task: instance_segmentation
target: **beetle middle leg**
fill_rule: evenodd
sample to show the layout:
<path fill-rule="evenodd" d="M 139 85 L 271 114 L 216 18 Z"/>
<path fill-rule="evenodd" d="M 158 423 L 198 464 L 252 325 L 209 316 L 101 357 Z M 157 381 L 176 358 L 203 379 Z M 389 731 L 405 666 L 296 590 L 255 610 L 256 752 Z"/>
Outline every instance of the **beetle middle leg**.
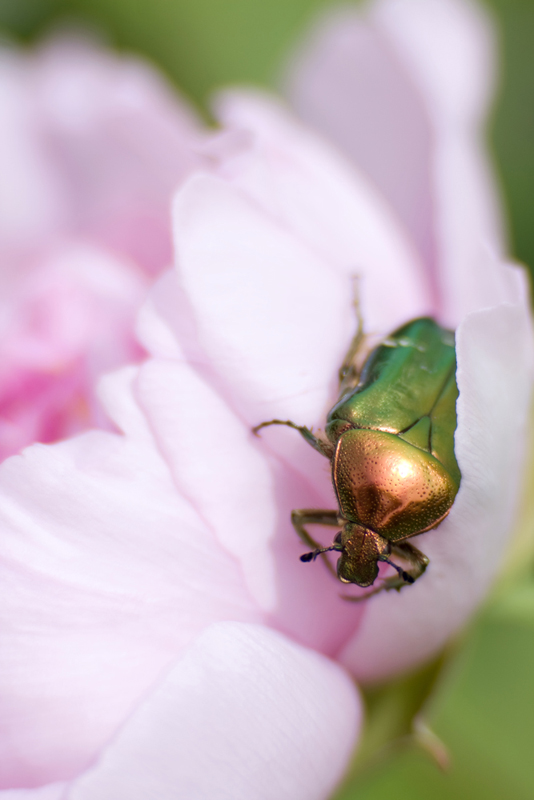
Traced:
<path fill-rule="evenodd" d="M 300 426 L 289 420 L 284 421 L 282 420 L 274 419 L 259 424 L 252 429 L 253 433 L 258 436 L 258 430 L 271 425 L 284 425 L 292 428 L 298 431 L 308 444 L 309 444 L 322 455 L 331 459 L 334 453 L 334 448 L 331 443 L 315 436 L 311 430 L 304 426 Z"/>
<path fill-rule="evenodd" d="M 334 545 L 328 548 L 325 548 L 313 538 L 305 527 L 310 524 L 316 524 L 333 527 L 341 527 L 339 519 L 339 513 L 334 510 L 304 509 L 299 509 L 292 511 L 291 521 L 295 530 L 302 541 L 309 547 L 313 549 L 312 553 L 306 554 L 300 558 L 305 561 L 314 559 L 318 555 L 322 555 L 323 559 L 331 573 L 337 577 L 337 573 L 335 568 L 325 555 L 325 551 L 334 550 L 339 549 L 334 539 Z"/>

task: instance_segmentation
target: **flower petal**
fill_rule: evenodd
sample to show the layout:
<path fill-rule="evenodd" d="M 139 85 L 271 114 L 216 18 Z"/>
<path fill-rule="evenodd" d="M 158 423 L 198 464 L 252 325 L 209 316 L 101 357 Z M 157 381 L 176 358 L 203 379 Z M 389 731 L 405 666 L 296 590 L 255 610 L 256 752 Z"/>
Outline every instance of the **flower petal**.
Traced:
<path fill-rule="evenodd" d="M 334 508 L 336 501 L 328 474 L 330 464 L 291 430 L 271 428 L 259 440 L 252 436 L 249 426 L 243 423 L 204 379 L 183 361 L 173 361 L 169 358 L 149 360 L 140 370 L 136 385 L 136 396 L 180 491 L 193 503 L 199 514 L 210 526 L 218 540 L 241 564 L 247 586 L 259 605 L 269 613 L 269 623 L 304 644 L 333 656 L 358 622 L 360 611 L 338 600 L 336 583 L 326 570 L 309 568 L 298 560 L 305 546 L 298 538 L 290 522 L 292 508 L 300 504 Z M 123 411 L 124 421 L 113 407 L 112 416 L 123 430 L 134 430 Z M 270 456 L 273 451 L 283 458 L 275 460 Z M 163 293 L 158 298 L 169 308 Z M 329 544 L 332 533 L 323 534 Z M 153 329 L 147 317 L 144 324 Z M 157 325 L 157 314 L 150 319 Z M 171 325 L 176 313 L 168 318 Z"/>
<path fill-rule="evenodd" d="M 291 103 L 301 117 L 341 148 L 381 192 L 410 235 L 421 257 L 428 263 L 433 252 L 430 168 L 432 145 L 431 123 L 421 97 L 395 52 L 365 12 L 346 8 L 323 15 L 295 55 L 289 70 L 288 91 Z"/>
<path fill-rule="evenodd" d="M 486 159 L 480 130 L 492 84 L 491 30 L 481 10 L 469 1 L 453 0 L 383 0 L 370 6 L 367 12 L 345 11 L 327 16 L 304 46 L 293 67 L 290 94 L 299 113 L 343 148 L 384 194 L 406 226 L 432 274 L 435 296 L 441 299 L 440 319 L 451 326 L 457 325 L 464 311 L 456 306 L 459 298 L 450 282 L 470 275 L 472 260 L 479 258 L 481 243 L 486 243 L 498 256 L 502 250 L 502 233 L 494 181 Z"/>
<path fill-rule="evenodd" d="M 183 351 L 179 341 L 180 331 L 177 321 L 188 311 L 178 284 L 178 277 L 175 270 L 169 270 L 156 281 L 138 315 L 136 329 L 137 338 L 147 351 L 157 357 L 166 358 L 177 360 L 183 359 Z"/>
<path fill-rule="evenodd" d="M 409 239 L 376 190 L 360 172 L 311 132 L 297 123 L 277 101 L 265 94 L 233 91 L 219 96 L 216 111 L 232 134 L 248 133 L 252 143 L 242 148 L 238 156 L 228 157 L 221 167 L 221 173 L 260 204 L 268 215 L 278 221 L 334 268 L 359 277 L 359 294 L 368 332 L 384 331 L 410 318 L 433 312 L 432 301 L 423 264 Z"/>
<path fill-rule="evenodd" d="M 93 425 L 109 426 L 95 400 L 93 389 L 97 376 L 104 371 L 140 357 L 140 349 L 133 336 L 134 311 L 146 294 L 147 279 L 136 265 L 100 249 L 77 242 L 65 242 L 52 254 L 28 265 L 28 271 L 17 277 L 16 284 L 7 287 L 0 313 L 0 458 L 4 458 L 35 441 L 55 441 Z"/>
<path fill-rule="evenodd" d="M 328 399 L 328 390 L 354 322 L 348 281 L 334 272 L 301 242 L 263 214 L 254 202 L 219 178 L 198 175 L 175 197 L 174 226 L 180 282 L 189 306 L 189 319 L 184 315 L 177 323 L 185 327 L 180 342 L 187 342 L 189 360 L 213 371 L 216 384 L 251 425 L 275 417 L 286 418 L 290 416 L 309 424 L 318 419 Z"/>
<path fill-rule="evenodd" d="M 494 34 L 487 16 L 480 4 L 469 0 L 380 0 L 374 5 L 371 17 L 391 38 L 415 82 L 419 86 L 433 118 L 449 124 L 458 119 L 464 121 L 470 118 L 480 122 L 485 116 L 494 88 L 495 67 L 494 60 Z"/>
<path fill-rule="evenodd" d="M 67 795 L 68 800 L 92 800 L 96 797 L 112 797 L 116 800 L 146 800 L 148 796 L 164 800 L 181 797 L 191 800 L 216 797 L 240 800 L 325 800 L 343 775 L 358 733 L 362 713 L 355 688 L 345 673 L 332 662 L 263 627 L 227 623 L 211 626 L 188 650 L 110 744 L 95 767 L 74 783 Z"/>
<path fill-rule="evenodd" d="M 31 72 L 25 58 L 9 49 L 0 48 L 0 102 L 2 109 L 2 118 L 0 126 L 0 170 L 2 177 L 0 184 L 0 249 L 3 257 L 22 244 L 27 247 L 34 247 L 41 238 L 64 223 L 65 215 L 62 184 L 47 156 L 39 144 L 35 128 L 35 110 L 31 95 L 27 90 Z M 6 275 L 3 269 L 0 280 L 5 281 Z"/>
<path fill-rule="evenodd" d="M 40 148 L 46 144 L 47 155 L 63 185 L 66 225 L 128 255 L 153 273 L 170 263 L 172 256 L 168 224 L 168 205 L 173 189 L 201 161 L 193 149 L 200 138 L 199 126 L 192 111 L 150 66 L 132 58 L 118 58 L 86 40 L 65 38 L 53 41 L 33 58 L 32 88 Z"/>
<path fill-rule="evenodd" d="M 152 272 L 166 266 L 172 258 L 168 221 L 168 205 L 173 188 L 202 160 L 194 150 L 201 137 L 200 127 L 187 103 L 167 87 L 160 76 L 139 60 L 111 55 L 86 39 L 62 37 L 50 41 L 34 54 L 22 56 L 4 47 L 0 52 L 0 95 L 4 112 L 0 126 L 1 154 L 10 154 L 2 164 L 0 250 L 21 253 L 54 240 L 58 233 L 80 234 L 129 256 Z"/>
<path fill-rule="evenodd" d="M 26 789 L 0 790 L 0 800 L 65 800 L 66 783 L 55 783 L 32 789 Z"/>
<path fill-rule="evenodd" d="M 434 225 L 439 262 L 442 320 L 452 327 L 457 326 L 467 311 L 463 303 L 476 296 L 479 283 L 473 264 L 480 259 L 481 243 L 497 256 L 503 253 L 502 223 L 494 178 L 487 158 L 482 130 L 494 85 L 494 36 L 488 18 L 478 4 L 464 0 L 382 0 L 376 5 L 375 19 L 394 44 L 429 109 L 435 137 L 431 176 L 433 185 Z"/>
<path fill-rule="evenodd" d="M 152 359 L 141 368 L 136 383 L 136 395 L 181 493 L 190 500 L 203 520 L 208 524 L 221 544 L 242 563 L 249 590 L 263 608 L 272 610 L 276 602 L 276 580 L 273 559 L 269 544 L 276 528 L 277 517 L 270 470 L 265 459 L 258 451 L 249 428 L 239 420 L 218 394 L 187 364 Z M 241 477 L 233 481 L 228 478 L 232 475 Z"/>
<path fill-rule="evenodd" d="M 7 600 L 3 605 L 0 702 L 0 786 L 27 786 L 71 777 L 89 764 L 112 733 L 152 683 L 198 632 L 216 619 L 258 620 L 259 615 L 247 592 L 237 565 L 223 550 L 190 505 L 178 493 L 165 464 L 137 424 L 129 400 L 115 401 L 128 415 L 130 431 L 140 430 L 140 436 L 121 437 L 103 433 L 92 433 L 56 446 L 35 446 L 5 462 L 0 469 L 1 572 Z"/>

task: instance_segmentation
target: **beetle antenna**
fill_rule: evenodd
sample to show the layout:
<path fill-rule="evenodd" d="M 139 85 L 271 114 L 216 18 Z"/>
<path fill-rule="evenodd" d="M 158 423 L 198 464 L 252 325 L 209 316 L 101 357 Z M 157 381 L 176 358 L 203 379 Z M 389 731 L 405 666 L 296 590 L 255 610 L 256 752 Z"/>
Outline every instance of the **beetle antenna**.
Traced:
<path fill-rule="evenodd" d="M 378 559 L 388 564 L 394 568 L 405 582 L 409 584 L 414 584 L 415 580 L 412 576 L 397 565 L 395 563 L 384 557 L 383 557 Z"/>
<path fill-rule="evenodd" d="M 300 560 L 305 563 L 313 561 L 321 554 L 332 551 L 336 551 L 341 552 L 344 548 L 339 544 L 335 544 L 331 546 L 324 548 L 319 548 L 311 552 L 304 554 L 300 556 Z"/>

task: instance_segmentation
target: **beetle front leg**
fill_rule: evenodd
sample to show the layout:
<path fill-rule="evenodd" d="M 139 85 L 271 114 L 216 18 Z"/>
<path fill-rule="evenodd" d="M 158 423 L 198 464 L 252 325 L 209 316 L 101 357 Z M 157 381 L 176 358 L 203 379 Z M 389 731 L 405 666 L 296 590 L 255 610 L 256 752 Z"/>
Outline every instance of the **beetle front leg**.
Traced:
<path fill-rule="evenodd" d="M 254 435 L 258 435 L 258 431 L 263 428 L 272 425 L 284 425 L 292 428 L 298 431 L 308 444 L 309 444 L 322 455 L 331 459 L 334 453 L 334 449 L 331 443 L 323 440 L 315 436 L 311 430 L 304 426 L 300 426 L 288 420 L 284 421 L 275 419 L 261 423 L 252 429 Z"/>
<path fill-rule="evenodd" d="M 313 552 L 304 556 L 300 560 L 313 560 L 317 555 L 321 554 L 330 572 L 337 577 L 337 572 L 326 556 L 324 552 L 320 553 L 316 551 L 333 550 L 338 548 L 334 545 L 330 548 L 324 548 L 310 535 L 305 526 L 311 524 L 316 524 L 333 527 L 341 527 L 339 520 L 338 512 L 333 510 L 305 509 L 292 510 L 291 519 L 294 528 L 300 538 L 307 546 L 312 548 Z M 305 558 L 307 555 L 311 558 Z"/>
<path fill-rule="evenodd" d="M 402 541 L 391 545 L 392 553 L 396 554 L 412 565 L 412 569 L 408 570 L 408 574 L 412 577 L 414 582 L 423 575 L 429 563 L 429 558 L 408 541 Z"/>

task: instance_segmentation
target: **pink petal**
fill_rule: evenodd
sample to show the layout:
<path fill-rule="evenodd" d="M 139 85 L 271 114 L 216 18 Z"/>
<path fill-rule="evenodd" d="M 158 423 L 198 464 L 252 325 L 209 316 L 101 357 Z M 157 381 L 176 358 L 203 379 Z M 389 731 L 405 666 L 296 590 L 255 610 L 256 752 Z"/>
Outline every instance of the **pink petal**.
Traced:
<path fill-rule="evenodd" d="M 218 797 L 247 800 L 325 800 L 342 777 L 359 731 L 361 711 L 358 695 L 347 675 L 332 662 L 263 627 L 227 623 L 211 626 L 188 650 L 120 731 L 94 768 L 73 784 L 65 800 L 93 800 L 97 797 L 133 800 L 186 798 L 190 800 Z"/>
<path fill-rule="evenodd" d="M 51 41 L 33 54 L 23 56 L 5 48 L 0 53 L 0 96 L 4 112 L 0 129 L 0 157 L 3 179 L 0 189 L 0 250 L 4 253 L 29 253 L 35 247 L 53 244 L 58 235 L 82 235 L 131 257 L 150 272 L 158 271 L 172 261 L 168 208 L 172 192 L 190 171 L 204 162 L 195 150 L 203 135 L 193 112 L 147 63 L 111 54 L 85 39 L 62 37 Z"/>
<path fill-rule="evenodd" d="M 480 256 L 481 242 L 498 256 L 503 252 L 502 224 L 495 181 L 486 155 L 483 128 L 494 85 L 494 37 L 489 21 L 479 5 L 465 0 L 383 0 L 375 6 L 377 23 L 391 39 L 419 90 L 430 113 L 435 137 L 431 170 L 434 204 L 434 225 L 439 262 L 443 320 L 455 327 L 466 313 L 461 304 L 466 296 L 476 295 L 477 285 L 472 265 Z"/>
<path fill-rule="evenodd" d="M 414 665 L 433 654 L 464 621 L 484 596 L 498 568 L 511 528 L 518 497 L 526 438 L 525 428 L 531 395 L 534 357 L 531 321 L 527 303 L 507 304 L 473 313 L 460 325 L 457 335 L 459 401 L 455 449 L 462 475 L 460 490 L 449 516 L 437 529 L 414 539 L 413 543 L 429 556 L 431 563 L 424 576 L 400 596 L 383 595 L 370 599 L 361 627 L 342 652 L 341 660 L 360 680 L 371 681 L 380 680 Z"/>
<path fill-rule="evenodd" d="M 185 294 L 184 309 L 189 310 L 176 321 L 182 328 L 181 343 L 186 342 L 188 358 L 211 372 L 216 383 L 251 425 L 270 418 L 291 416 L 309 424 L 318 419 L 328 400 L 328 389 L 354 325 L 349 280 L 331 270 L 328 265 L 279 224 L 265 216 L 255 203 L 237 189 L 214 177 L 197 176 L 177 195 L 174 212 L 174 227 L 180 283 Z"/>
<path fill-rule="evenodd" d="M 67 786 L 63 783 L 56 783 L 33 789 L 17 789 L 0 791 L 0 800 L 64 800 Z"/>
<path fill-rule="evenodd" d="M 276 602 L 276 578 L 270 543 L 276 529 L 277 517 L 270 470 L 254 441 L 249 428 L 235 415 L 218 394 L 185 363 L 151 360 L 140 369 L 136 385 L 136 394 L 161 451 L 170 467 L 178 488 L 192 503 L 200 516 L 211 528 L 220 542 L 242 565 L 250 592 L 263 608 L 272 609 Z"/>
<path fill-rule="evenodd" d="M 368 331 L 375 332 L 434 310 L 424 267 L 410 241 L 376 190 L 355 167 L 343 159 L 315 135 L 301 126 L 270 96 L 249 92 L 228 92 L 218 98 L 217 109 L 226 127 L 235 135 L 240 132 L 253 136 L 252 144 L 243 147 L 238 155 L 227 158 L 219 171 L 260 204 L 269 217 L 279 222 L 335 269 L 360 278 L 359 293 Z"/>
<path fill-rule="evenodd" d="M 365 174 L 382 194 L 407 230 L 423 259 L 428 262 L 433 256 L 430 166 L 432 147 L 431 123 L 421 97 L 394 50 L 365 13 L 347 8 L 336 12 L 329 12 L 318 23 L 294 58 L 289 75 L 289 94 L 292 104 L 302 118 L 338 145 Z"/>
<path fill-rule="evenodd" d="M 0 170 L 2 177 L 0 184 L 0 247 L 3 255 L 23 242 L 26 247 L 32 247 L 44 236 L 64 222 L 64 209 L 61 183 L 46 155 L 38 145 L 35 128 L 35 109 L 27 86 L 31 76 L 31 70 L 25 58 L 5 48 L 0 51 L 0 101 L 3 112 L 0 127 Z M 4 270 L 0 280 L 5 281 Z"/>
<path fill-rule="evenodd" d="M 210 527 L 220 544 L 239 561 L 249 592 L 264 611 L 269 612 L 269 623 L 304 644 L 317 647 L 329 655 L 334 655 L 359 620 L 359 611 L 339 601 L 336 583 L 324 569 L 319 572 L 302 564 L 298 558 L 304 548 L 290 523 L 290 513 L 300 496 L 310 502 L 310 484 L 321 486 L 322 492 L 314 491 L 315 504 L 320 507 L 335 507 L 335 500 L 328 475 L 328 463 L 289 430 L 280 431 L 278 441 L 266 434 L 261 442 L 251 435 L 250 428 L 239 419 L 206 382 L 186 364 L 152 359 L 141 368 L 135 386 L 136 396 L 161 452 L 169 465 L 179 491 L 192 502 L 199 515 Z M 306 482 L 284 464 L 272 464 L 268 458 L 277 441 L 306 475 Z M 114 420 L 125 430 L 124 424 L 114 411 Z M 295 452 L 302 453 L 302 459 L 295 458 Z"/>
<path fill-rule="evenodd" d="M 134 264 L 93 246 L 81 242 L 67 241 L 52 253 L 40 258 L 15 285 L 10 287 L 10 303 L 5 303 L 0 309 L 0 331 L 3 351 L 2 368 L 11 374 L 16 369 L 40 369 L 58 373 L 70 359 L 93 352 L 91 359 L 97 373 L 111 368 L 126 357 L 131 359 L 138 349 L 126 339 L 125 331 L 132 328 L 136 308 L 144 298 L 149 284 L 146 278 Z"/>
<path fill-rule="evenodd" d="M 133 338 L 133 316 L 148 286 L 146 273 L 157 272 L 172 261 L 169 208 L 172 193 L 191 170 L 206 162 L 194 151 L 204 135 L 192 111 L 147 64 L 110 54 L 87 40 L 62 37 L 24 55 L 5 47 L 0 49 L 0 98 L 4 112 L 0 125 L 0 259 L 3 265 L 0 277 L 0 460 L 35 441 L 53 442 L 91 426 L 109 427 L 94 401 L 93 386 L 101 372 L 138 359 L 142 351 Z"/>
<path fill-rule="evenodd" d="M 494 182 L 484 152 L 481 129 L 490 91 L 492 68 L 491 35 L 486 19 L 474 4 L 457 0 L 383 0 L 370 7 L 367 14 L 348 11 L 326 17 L 294 63 L 291 92 L 295 106 L 303 117 L 336 141 L 371 178 L 404 222 L 433 276 L 434 290 L 441 299 L 441 319 L 453 326 L 462 318 L 449 282 L 469 273 L 473 260 L 479 257 L 481 242 L 486 242 L 497 254 L 502 250 L 499 217 Z"/>
<path fill-rule="evenodd" d="M 0 308 L 0 458 L 4 458 L 35 441 L 47 442 L 57 440 L 94 425 L 109 427 L 95 401 L 93 387 L 97 376 L 104 371 L 140 357 L 140 349 L 133 337 L 134 311 L 146 293 L 147 279 L 134 264 L 84 243 L 66 242 L 46 257 L 42 254 L 27 265 L 27 270 L 19 275 L 3 276 L 6 283 L 3 303 Z"/>
<path fill-rule="evenodd" d="M 305 645 L 315 647 L 329 655 L 335 655 L 357 624 L 364 607 L 356 608 L 338 600 L 339 585 L 326 570 L 309 568 L 298 560 L 305 547 L 296 535 L 290 521 L 291 509 L 297 507 L 335 507 L 335 501 L 327 461 L 307 445 L 294 431 L 274 427 L 262 432 L 261 440 L 252 436 L 251 423 L 237 415 L 213 387 L 221 384 L 219 376 L 212 377 L 198 354 L 189 367 L 180 354 L 180 344 L 187 348 L 191 341 L 183 338 L 173 347 L 173 337 L 179 336 L 179 326 L 188 312 L 187 299 L 170 276 L 165 276 L 153 292 L 149 311 L 144 313 L 142 322 L 145 341 L 151 342 L 159 356 L 142 367 L 135 385 L 136 397 L 180 490 L 194 505 L 201 517 L 209 524 L 221 545 L 239 560 L 249 590 L 261 607 L 269 611 L 269 623 Z M 251 334 L 244 333 L 235 340 L 255 372 L 257 350 L 248 351 Z M 122 430 L 134 431 L 127 412 L 110 408 L 114 420 Z M 215 343 L 223 342 L 228 328 L 224 326 L 213 334 Z M 211 241 L 211 227 L 203 227 L 205 238 Z M 217 270 L 218 261 L 209 267 L 221 278 Z M 281 350 L 276 355 L 282 360 L 288 354 Z M 219 296 L 217 313 L 224 309 Z M 253 289 L 255 276 L 251 274 L 249 286 Z M 230 294 L 226 301 L 231 304 L 235 295 Z M 229 395 L 234 390 L 222 384 Z M 298 375 L 299 365 L 295 362 L 294 373 Z M 235 293 L 238 301 L 241 281 Z M 272 344 L 267 337 L 265 349 Z M 331 540 L 331 531 L 323 535 Z M 212 279 L 206 284 L 213 289 Z"/>
<path fill-rule="evenodd" d="M 493 30 L 481 5 L 471 0 L 380 0 L 373 5 L 371 18 L 393 40 L 394 45 L 431 110 L 431 116 L 446 125 L 457 120 L 483 120 L 493 93 L 495 72 L 494 53 L 495 47 Z"/>
<path fill-rule="evenodd" d="M 36 55 L 34 61 L 33 89 L 41 136 L 46 139 L 47 155 L 63 181 L 69 226 L 129 255 L 151 271 L 167 266 L 172 257 L 168 223 L 168 205 L 173 189 L 201 161 L 193 150 L 200 137 L 200 128 L 191 110 L 152 68 L 138 60 L 108 55 L 104 50 L 80 39 L 54 41 Z"/>
<path fill-rule="evenodd" d="M 137 338 L 147 351 L 157 357 L 166 358 L 177 360 L 183 359 L 183 348 L 180 342 L 180 331 L 179 320 L 187 311 L 187 305 L 179 287 L 177 274 L 175 270 L 169 270 L 154 284 L 138 315 L 136 329 Z"/>
<path fill-rule="evenodd" d="M 133 413 L 129 413 L 130 438 L 96 432 L 53 447 L 36 446 L 5 462 L 0 469 L 0 517 L 2 528 L 2 580 L 5 590 L 0 699 L 0 786 L 30 786 L 71 777 L 89 764 L 135 704 L 167 666 L 208 623 L 229 618 L 255 621 L 259 616 L 244 588 L 241 573 L 188 503 L 177 492 L 164 462 L 147 440 Z M 126 412 L 132 403 L 127 399 L 114 401 Z"/>

